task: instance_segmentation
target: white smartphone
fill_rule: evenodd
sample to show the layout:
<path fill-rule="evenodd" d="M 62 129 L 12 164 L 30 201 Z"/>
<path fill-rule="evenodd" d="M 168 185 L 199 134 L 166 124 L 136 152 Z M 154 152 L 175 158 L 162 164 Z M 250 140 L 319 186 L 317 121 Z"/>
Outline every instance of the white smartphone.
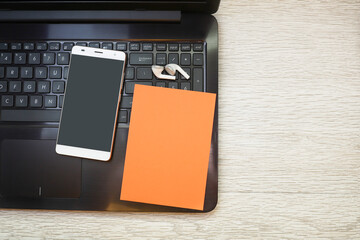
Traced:
<path fill-rule="evenodd" d="M 56 152 L 59 154 L 80 157 L 97 160 L 108 161 L 111 157 L 115 132 L 117 124 L 117 118 L 120 99 L 122 90 L 126 56 L 124 52 L 102 49 L 78 46 L 74 46 L 72 49 L 68 77 L 61 116 L 56 145 Z"/>

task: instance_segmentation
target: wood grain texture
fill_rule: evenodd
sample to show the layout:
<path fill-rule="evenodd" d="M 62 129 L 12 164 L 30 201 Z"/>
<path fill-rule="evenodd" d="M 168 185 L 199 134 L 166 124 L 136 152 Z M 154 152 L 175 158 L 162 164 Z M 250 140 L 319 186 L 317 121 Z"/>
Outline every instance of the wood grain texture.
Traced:
<path fill-rule="evenodd" d="M 215 15 L 219 23 L 220 40 L 219 125 L 219 204 L 213 212 L 205 214 L 153 213 L 128 213 L 0 210 L 0 238 L 9 239 L 122 239 L 320 239 L 360 239 L 360 1 L 248 1 L 222 0 L 219 12 Z"/>

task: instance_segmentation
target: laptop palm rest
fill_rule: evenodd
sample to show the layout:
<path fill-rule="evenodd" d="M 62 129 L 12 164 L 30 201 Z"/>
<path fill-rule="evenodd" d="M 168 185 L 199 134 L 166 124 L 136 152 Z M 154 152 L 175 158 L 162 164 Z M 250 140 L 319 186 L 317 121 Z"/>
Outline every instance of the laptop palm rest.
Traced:
<path fill-rule="evenodd" d="M 81 191 L 81 159 L 57 155 L 55 149 L 55 140 L 29 140 L 7 139 L 0 144 L 0 190 L 3 197 L 50 198 L 79 198 Z"/>

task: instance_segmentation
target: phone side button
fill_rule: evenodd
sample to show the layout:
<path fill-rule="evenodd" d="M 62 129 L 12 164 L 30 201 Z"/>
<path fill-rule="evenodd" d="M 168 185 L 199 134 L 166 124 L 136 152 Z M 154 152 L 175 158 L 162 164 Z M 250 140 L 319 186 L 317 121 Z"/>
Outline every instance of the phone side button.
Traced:
<path fill-rule="evenodd" d="M 5 122 L 9 121 L 20 122 L 27 122 L 31 121 L 38 122 L 59 122 L 60 118 L 61 110 L 1 110 L 0 115 L 0 121 L 4 121 Z"/>

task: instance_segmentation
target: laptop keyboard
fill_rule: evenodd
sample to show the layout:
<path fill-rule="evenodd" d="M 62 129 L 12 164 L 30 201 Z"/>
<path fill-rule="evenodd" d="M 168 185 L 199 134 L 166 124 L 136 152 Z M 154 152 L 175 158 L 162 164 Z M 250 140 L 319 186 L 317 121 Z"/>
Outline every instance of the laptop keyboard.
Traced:
<path fill-rule="evenodd" d="M 197 91 L 204 91 L 205 44 L 201 42 L 180 42 L 176 43 L 154 42 L 135 42 L 87 41 L 39 41 L 37 42 L 0 42 L 0 104 L 1 108 L 0 121 L 18 121 L 22 122 L 34 121 L 55 122 L 59 121 L 69 68 L 70 54 L 72 47 L 76 45 L 123 51 L 127 54 L 127 65 L 125 71 L 125 83 L 123 89 L 118 119 L 119 123 L 128 123 L 131 110 L 134 85 L 139 84 Z M 179 64 L 191 77 L 187 81 L 181 74 L 177 73 L 175 81 L 167 80 L 157 80 L 151 69 L 151 65 L 165 65 L 169 63 Z"/>

